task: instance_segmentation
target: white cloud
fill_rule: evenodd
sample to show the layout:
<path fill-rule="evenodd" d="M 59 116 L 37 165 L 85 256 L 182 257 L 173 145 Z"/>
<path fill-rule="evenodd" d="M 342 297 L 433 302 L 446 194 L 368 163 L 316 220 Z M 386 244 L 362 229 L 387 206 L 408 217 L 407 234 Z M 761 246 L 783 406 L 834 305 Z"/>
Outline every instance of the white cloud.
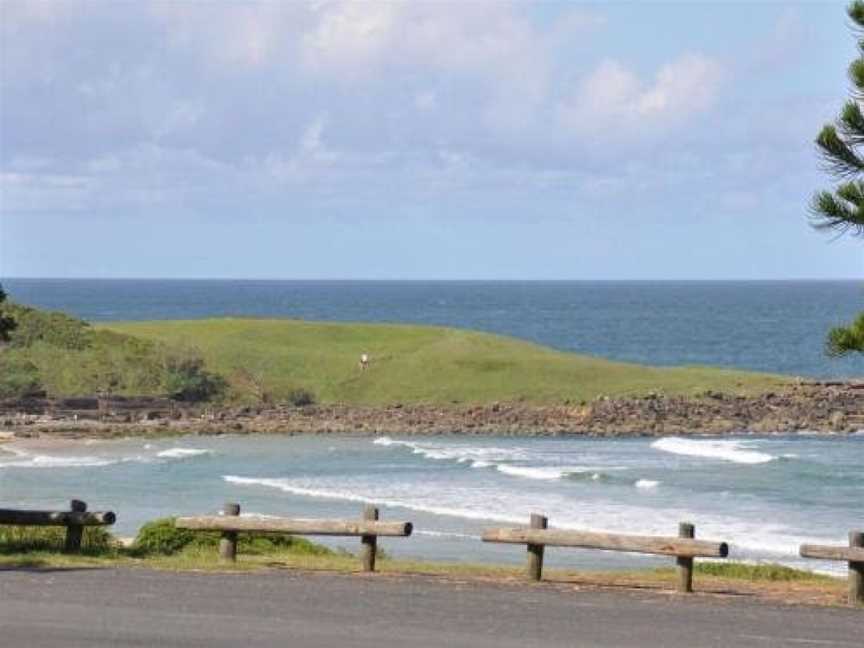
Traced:
<path fill-rule="evenodd" d="M 600 134 L 614 136 L 608 131 L 598 133 L 598 128 L 614 128 L 620 135 L 630 137 L 635 133 L 650 135 L 712 107 L 725 77 L 724 67 L 717 61 L 701 54 L 687 54 L 660 67 L 651 84 L 645 84 L 636 73 L 617 61 L 609 59 L 600 63 L 595 70 L 580 82 L 574 92 L 558 105 L 558 115 L 563 126 L 576 133 L 596 136 Z"/>

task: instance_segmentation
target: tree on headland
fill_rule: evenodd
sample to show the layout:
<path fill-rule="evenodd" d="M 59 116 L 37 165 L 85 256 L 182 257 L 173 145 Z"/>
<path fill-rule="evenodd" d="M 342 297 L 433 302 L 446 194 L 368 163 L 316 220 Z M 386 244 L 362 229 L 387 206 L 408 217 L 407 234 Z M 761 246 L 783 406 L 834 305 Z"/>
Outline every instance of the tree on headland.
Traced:
<path fill-rule="evenodd" d="M 812 223 L 816 229 L 851 235 L 864 238 L 864 156 L 860 150 L 864 143 L 864 112 L 861 107 L 864 100 L 864 0 L 856 0 L 847 7 L 847 13 L 859 38 L 858 43 L 859 56 L 849 65 L 848 74 L 853 87 L 851 97 L 844 105 L 837 120 L 833 123 L 824 126 L 815 141 L 827 172 L 840 183 L 831 191 L 824 190 L 816 193 L 811 202 Z M 826 342 L 826 348 L 829 355 L 839 356 L 852 352 L 864 352 L 864 313 L 849 326 L 833 328 L 829 333 Z"/>
<path fill-rule="evenodd" d="M 3 304 L 6 300 L 7 296 L 0 284 L 0 342 L 8 342 L 10 338 L 8 334 L 16 328 L 16 321 L 10 316 L 5 314 L 3 310 Z"/>

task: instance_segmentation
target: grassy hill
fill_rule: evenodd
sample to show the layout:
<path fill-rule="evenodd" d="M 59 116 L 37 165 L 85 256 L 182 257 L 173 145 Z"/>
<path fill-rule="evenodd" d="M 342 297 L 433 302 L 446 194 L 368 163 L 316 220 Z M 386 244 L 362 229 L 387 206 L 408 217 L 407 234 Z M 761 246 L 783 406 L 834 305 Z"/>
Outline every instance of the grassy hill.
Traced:
<path fill-rule="evenodd" d="M 254 400 L 264 394 L 281 401 L 294 390 L 310 390 L 318 401 L 362 404 L 479 402 L 524 400 L 541 403 L 589 400 L 603 395 L 618 396 L 650 393 L 697 395 L 710 390 L 731 393 L 750 394 L 778 388 L 789 378 L 745 372 L 699 367 L 659 368 L 610 361 L 557 351 L 520 340 L 476 332 L 438 327 L 229 318 L 187 321 L 130 322 L 101 325 L 96 328 L 152 341 L 171 347 L 197 349 L 210 369 L 227 379 L 232 400 Z M 361 353 L 368 353 L 372 361 L 367 371 L 360 371 L 358 364 Z"/>

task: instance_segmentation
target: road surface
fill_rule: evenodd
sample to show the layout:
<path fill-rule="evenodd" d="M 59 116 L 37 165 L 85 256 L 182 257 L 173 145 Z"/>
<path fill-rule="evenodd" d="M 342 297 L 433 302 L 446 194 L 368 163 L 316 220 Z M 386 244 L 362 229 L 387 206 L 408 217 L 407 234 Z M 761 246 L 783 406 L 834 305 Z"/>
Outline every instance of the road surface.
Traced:
<path fill-rule="evenodd" d="M 449 582 L 422 577 L 363 576 L 279 571 L 260 573 L 175 573 L 144 570 L 108 569 L 104 570 L 0 570 L 0 644 L 4 647 L 185 647 L 396 648 L 468 647 L 472 648 L 638 647 L 692 648 L 701 646 L 856 648 L 864 647 L 864 610 L 766 605 L 747 599 L 599 591 L 565 591 L 557 587 L 520 587 L 490 584 Z"/>

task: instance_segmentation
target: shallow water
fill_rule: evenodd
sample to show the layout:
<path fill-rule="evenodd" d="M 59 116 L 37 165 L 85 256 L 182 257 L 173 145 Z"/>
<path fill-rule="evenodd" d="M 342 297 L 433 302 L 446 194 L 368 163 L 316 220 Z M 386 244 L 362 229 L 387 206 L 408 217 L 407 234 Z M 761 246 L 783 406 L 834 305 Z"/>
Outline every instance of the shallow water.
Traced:
<path fill-rule="evenodd" d="M 525 552 L 521 547 L 482 544 L 478 539 L 483 527 L 526 523 L 530 512 L 545 513 L 554 527 L 652 534 L 675 535 L 679 520 L 696 524 L 697 537 L 730 541 L 732 559 L 767 560 L 822 571 L 842 572 L 846 565 L 804 561 L 796 556 L 799 543 L 845 543 L 850 528 L 860 528 L 864 517 L 864 434 L 846 437 L 792 436 L 681 439 L 481 438 L 458 436 L 423 438 L 374 438 L 250 436 L 92 442 L 52 450 L 13 443 L 0 458 L 0 491 L 5 506 L 62 507 L 72 496 L 86 500 L 92 509 L 109 508 L 118 512 L 117 534 L 131 536 L 144 521 L 166 515 L 215 512 L 225 501 L 241 502 L 244 512 L 303 517 L 356 517 L 364 503 L 378 503 L 384 518 L 414 521 L 415 537 L 385 540 L 382 544 L 393 555 L 438 560 L 522 562 Z M 549 563 L 584 568 L 622 568 L 669 563 L 661 559 L 594 551 L 550 549 Z M 336 538 L 330 543 L 356 550 L 356 541 Z"/>

